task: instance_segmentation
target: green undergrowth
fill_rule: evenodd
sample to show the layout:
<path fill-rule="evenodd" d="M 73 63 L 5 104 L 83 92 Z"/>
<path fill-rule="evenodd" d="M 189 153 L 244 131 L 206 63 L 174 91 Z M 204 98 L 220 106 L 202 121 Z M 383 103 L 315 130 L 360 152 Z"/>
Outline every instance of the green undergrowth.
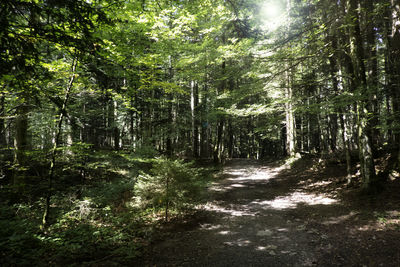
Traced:
<path fill-rule="evenodd" d="M 33 266 L 58 265 L 83 266 L 88 265 L 92 266 L 100 264 L 110 266 L 132 264 L 150 242 L 156 230 L 166 219 L 179 218 L 192 209 L 205 198 L 205 188 L 211 180 L 212 169 L 196 167 L 194 163 L 160 157 L 147 157 L 126 152 L 99 151 L 94 153 L 84 155 L 79 159 L 68 160 L 68 156 L 64 155 L 63 161 L 59 162 L 54 186 L 55 190 L 51 199 L 50 224 L 42 231 L 40 227 L 44 208 L 45 190 L 33 190 L 24 192 L 30 197 L 19 199 L 12 197 L 15 188 L 6 184 L 1 185 L 2 198 L 0 208 L 0 266 L 26 265 Z M 44 178 L 37 176 L 37 188 L 45 189 Z M 35 188 L 35 184 L 31 184 L 25 188 Z"/>

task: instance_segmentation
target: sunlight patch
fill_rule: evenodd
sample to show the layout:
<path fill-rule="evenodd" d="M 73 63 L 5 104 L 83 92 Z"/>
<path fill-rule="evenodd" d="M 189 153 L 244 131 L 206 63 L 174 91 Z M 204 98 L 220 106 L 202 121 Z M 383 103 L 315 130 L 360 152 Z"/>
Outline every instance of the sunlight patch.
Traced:
<path fill-rule="evenodd" d="M 223 235 L 227 235 L 232 233 L 229 231 L 221 231 L 217 234 Z"/>
<path fill-rule="evenodd" d="M 231 175 L 238 176 L 236 177 L 230 178 L 227 180 L 234 181 L 252 181 L 269 180 L 276 177 L 284 168 L 285 170 L 285 166 L 281 166 L 281 167 L 273 169 L 269 168 L 265 168 L 255 169 L 255 170 L 251 172 L 244 170 L 246 169 L 241 169 L 234 171 L 228 171 L 227 173 Z"/>
<path fill-rule="evenodd" d="M 210 204 L 205 205 L 205 210 L 212 211 L 214 211 L 226 214 L 232 216 L 236 217 L 247 216 L 256 216 L 256 214 L 252 212 L 246 211 L 237 210 L 224 208 L 225 207 L 218 206 L 210 203 Z"/>
<path fill-rule="evenodd" d="M 260 206 L 265 206 L 265 208 L 279 209 L 292 209 L 297 207 L 297 205 L 303 203 L 307 205 L 329 205 L 337 202 L 337 200 L 325 196 L 313 194 L 309 194 L 302 192 L 294 192 L 293 194 L 286 196 L 278 197 L 273 200 L 259 201 L 254 201 L 250 204 L 262 205 Z"/>
<path fill-rule="evenodd" d="M 233 184 L 231 185 L 230 186 L 230 187 L 239 188 L 247 187 L 245 185 L 241 184 Z"/>
<path fill-rule="evenodd" d="M 236 241 L 234 241 L 224 242 L 225 245 L 230 246 L 234 246 L 245 247 L 250 245 L 251 243 L 251 241 L 250 240 L 240 239 Z"/>
<path fill-rule="evenodd" d="M 324 225 L 328 225 L 337 224 L 345 221 L 348 220 L 358 214 L 359 213 L 354 212 L 350 212 L 349 214 L 337 217 L 332 217 L 327 220 L 328 221 L 323 222 Z"/>
<path fill-rule="evenodd" d="M 268 230 L 262 230 L 257 232 L 256 235 L 259 236 L 271 236 L 273 234 L 272 231 L 271 231 L 267 229 Z"/>
<path fill-rule="evenodd" d="M 200 225 L 201 229 L 208 230 L 216 230 L 222 228 L 222 225 L 218 224 L 219 225 L 206 224 L 202 224 Z"/>
<path fill-rule="evenodd" d="M 307 186 L 307 188 L 311 188 L 311 189 L 320 187 L 325 186 L 326 186 L 333 183 L 333 181 L 318 181 L 320 182 L 311 183 L 305 186 Z M 303 181 L 298 184 L 308 184 L 307 183 L 308 181 Z"/>

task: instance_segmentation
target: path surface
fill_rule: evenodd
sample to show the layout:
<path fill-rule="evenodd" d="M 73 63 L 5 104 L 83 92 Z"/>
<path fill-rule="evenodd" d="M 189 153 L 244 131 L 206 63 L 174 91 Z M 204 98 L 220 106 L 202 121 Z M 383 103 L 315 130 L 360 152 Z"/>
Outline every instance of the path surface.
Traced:
<path fill-rule="evenodd" d="M 152 266 L 364 266 L 400 266 L 400 257 L 398 244 L 399 234 L 368 229 L 368 223 L 374 208 L 370 207 L 368 212 L 363 212 L 355 206 L 345 205 L 334 193 L 329 194 L 323 190 L 324 186 L 332 182 L 316 177 L 308 180 L 306 171 L 297 174 L 276 166 L 264 166 L 255 161 L 245 160 L 233 160 L 224 168 L 223 179 L 210 188 L 210 202 L 205 206 L 201 216 L 194 223 L 170 233 L 161 241 L 156 243 L 151 249 L 150 256 L 145 265 Z"/>

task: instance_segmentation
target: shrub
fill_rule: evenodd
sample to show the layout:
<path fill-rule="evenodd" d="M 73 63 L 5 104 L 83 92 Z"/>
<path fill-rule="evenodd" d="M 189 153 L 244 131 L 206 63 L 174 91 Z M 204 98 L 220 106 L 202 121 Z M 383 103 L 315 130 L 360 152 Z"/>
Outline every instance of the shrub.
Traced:
<path fill-rule="evenodd" d="M 201 175 L 200 169 L 193 167 L 193 163 L 185 163 L 181 160 L 172 160 L 164 158 L 161 158 L 155 162 L 149 174 L 142 173 L 138 176 L 138 180 L 135 186 L 136 203 L 143 207 L 152 207 L 156 209 L 165 208 L 165 219 L 168 220 L 168 212 L 169 208 L 173 208 L 177 210 L 181 210 L 192 206 L 199 202 L 201 195 L 202 190 L 206 184 L 207 180 L 205 176 Z"/>

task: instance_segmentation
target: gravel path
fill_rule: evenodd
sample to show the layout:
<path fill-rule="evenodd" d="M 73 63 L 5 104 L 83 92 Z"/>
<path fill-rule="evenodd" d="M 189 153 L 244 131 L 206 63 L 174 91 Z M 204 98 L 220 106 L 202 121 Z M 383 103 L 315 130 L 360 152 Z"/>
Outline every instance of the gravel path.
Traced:
<path fill-rule="evenodd" d="M 317 178 L 306 180 L 306 174 L 297 174 L 276 166 L 264 166 L 254 160 L 233 160 L 224 168 L 223 179 L 210 188 L 210 200 L 195 223 L 168 234 L 164 240 L 155 244 L 151 249 L 150 256 L 145 265 L 150 266 L 364 266 L 399 266 L 399 252 L 392 246 L 397 246 L 399 235 L 383 242 L 379 242 L 375 231 L 358 231 L 366 222 L 362 220 L 362 212 L 349 205 L 345 205 L 333 194 L 322 193 L 321 188 L 328 182 Z M 383 245 L 387 250 L 382 251 Z M 385 258 L 384 262 L 378 259 Z"/>

